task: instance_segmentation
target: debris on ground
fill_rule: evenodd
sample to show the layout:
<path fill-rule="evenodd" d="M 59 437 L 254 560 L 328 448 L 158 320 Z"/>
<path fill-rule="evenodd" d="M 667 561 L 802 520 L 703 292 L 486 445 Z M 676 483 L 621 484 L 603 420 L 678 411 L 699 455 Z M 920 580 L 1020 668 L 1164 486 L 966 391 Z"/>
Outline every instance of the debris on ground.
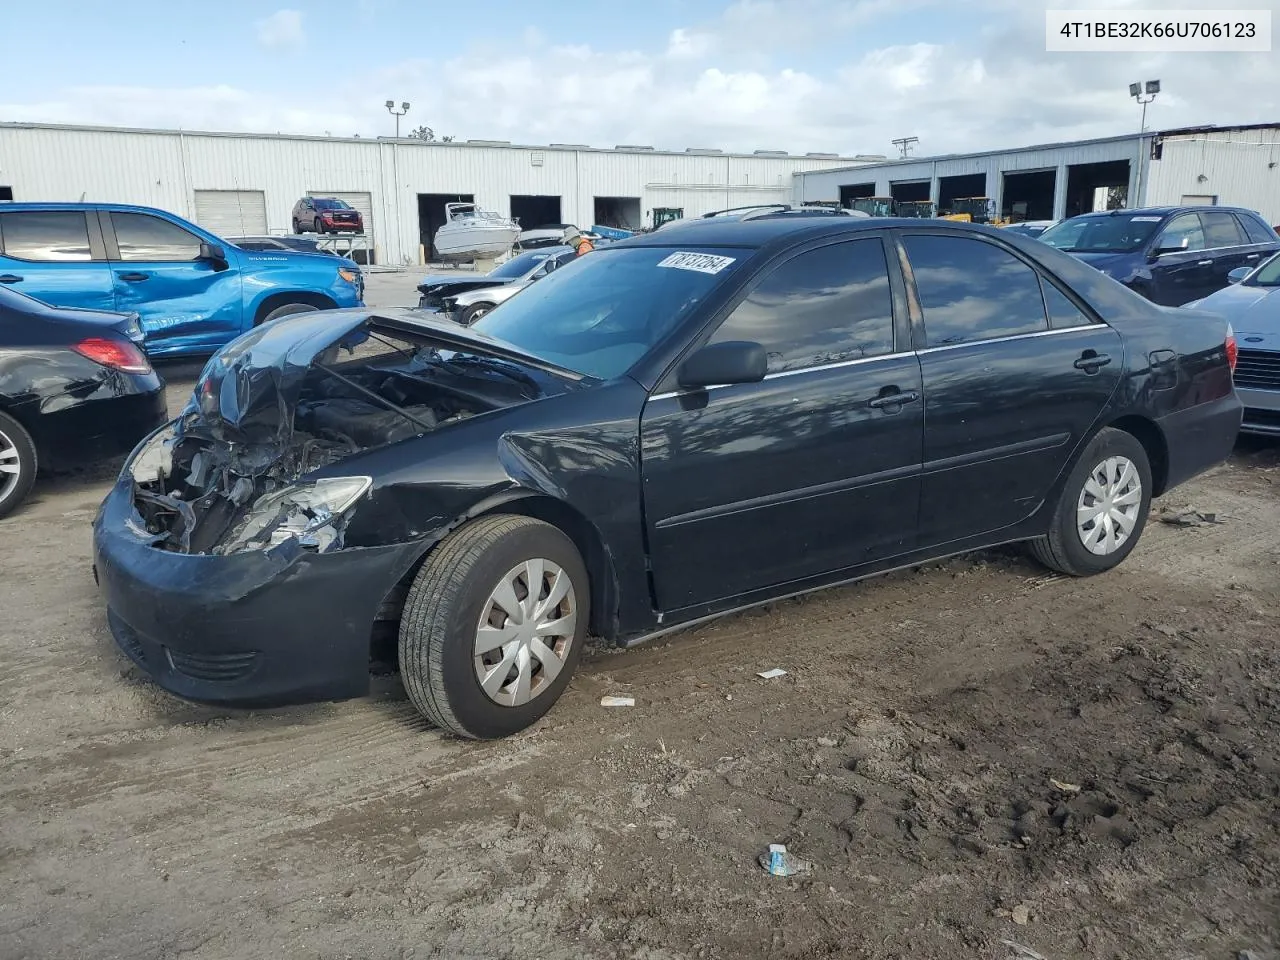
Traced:
<path fill-rule="evenodd" d="M 603 696 L 599 704 L 603 707 L 632 707 L 636 704 L 634 697 L 624 696 Z"/>
<path fill-rule="evenodd" d="M 1017 957 L 1023 960 L 1048 960 L 1045 956 L 1037 951 L 1022 944 L 1003 938 L 1001 942 L 1011 948 Z"/>
<path fill-rule="evenodd" d="M 773 668 L 756 674 L 757 676 L 765 680 L 775 679 L 786 675 L 787 671 L 777 668 Z"/>
<path fill-rule="evenodd" d="M 1216 513 L 1204 512 L 1191 508 L 1176 510 L 1164 507 L 1157 516 L 1158 521 L 1171 525 L 1185 527 L 1193 527 L 1225 523 L 1226 518 L 1220 516 Z"/>
<path fill-rule="evenodd" d="M 1020 903 L 1011 910 L 1011 920 L 1016 924 L 1026 926 L 1030 920 L 1030 909 L 1028 905 L 1024 903 Z"/>
<path fill-rule="evenodd" d="M 1051 785 L 1060 791 L 1067 793 L 1079 793 L 1082 788 L 1080 785 L 1061 781 L 1054 778 L 1050 778 Z"/>
<path fill-rule="evenodd" d="M 758 861 L 763 869 L 772 875 L 787 877 L 810 873 L 814 868 L 813 862 L 795 856 L 789 852 L 784 844 L 770 844 L 768 850 L 759 856 Z"/>

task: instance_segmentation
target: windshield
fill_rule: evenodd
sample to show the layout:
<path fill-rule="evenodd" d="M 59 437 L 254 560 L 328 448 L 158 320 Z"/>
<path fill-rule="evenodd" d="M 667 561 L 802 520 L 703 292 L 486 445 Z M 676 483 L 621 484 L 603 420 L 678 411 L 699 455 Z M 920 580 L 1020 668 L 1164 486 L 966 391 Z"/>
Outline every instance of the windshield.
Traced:
<path fill-rule="evenodd" d="M 492 310 L 473 325 L 476 330 L 550 362 L 588 376 L 607 380 L 622 375 L 653 347 L 745 259 L 746 251 L 636 247 L 597 251 L 570 262 Z"/>
<path fill-rule="evenodd" d="M 1260 286 L 1269 287 L 1280 286 L 1280 253 L 1264 262 L 1246 282 L 1249 286 Z"/>
<path fill-rule="evenodd" d="M 1139 212 L 1098 215 L 1088 215 L 1068 219 L 1046 230 L 1037 237 L 1040 241 L 1066 252 L 1107 253 L 1131 252 L 1143 247 L 1157 230 L 1164 218 L 1158 215 L 1145 215 Z"/>
<path fill-rule="evenodd" d="M 546 260 L 550 255 L 546 250 L 521 254 L 507 261 L 489 272 L 488 276 L 492 278 L 518 278 L 535 269 L 538 264 Z"/>
<path fill-rule="evenodd" d="M 325 210 L 340 210 L 351 209 L 349 205 L 344 201 L 330 198 L 319 198 L 314 200 L 314 205 L 316 209 Z"/>

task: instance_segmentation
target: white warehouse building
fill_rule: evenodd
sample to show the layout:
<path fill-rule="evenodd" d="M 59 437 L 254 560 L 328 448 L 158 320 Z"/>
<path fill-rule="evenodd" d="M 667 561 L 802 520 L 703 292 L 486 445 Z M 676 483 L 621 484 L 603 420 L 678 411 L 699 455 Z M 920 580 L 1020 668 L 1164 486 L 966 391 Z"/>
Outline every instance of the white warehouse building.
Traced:
<path fill-rule="evenodd" d="M 707 149 L 667 152 L 640 145 L 605 149 L 569 144 L 526 146 L 497 141 L 431 142 L 409 139 L 367 139 L 130 129 L 0 122 L 0 200 L 128 203 L 162 208 L 192 220 L 223 237 L 290 232 L 294 202 L 308 195 L 342 198 L 363 213 L 377 263 L 412 264 L 422 262 L 436 229 L 444 222 L 444 203 L 463 200 L 519 219 L 526 228 L 554 222 L 640 229 L 668 217 L 691 217 L 720 208 L 791 201 L 795 174 L 832 167 L 848 168 L 867 158 L 761 150 L 747 155 Z"/>
<path fill-rule="evenodd" d="M 1120 204 L 1127 207 L 1211 204 L 1238 206 L 1258 211 L 1272 224 L 1280 224 L 1280 126 L 1271 123 L 1233 127 L 1199 127 L 995 151 L 852 165 L 840 170 L 797 171 L 795 200 L 851 203 L 861 197 L 889 197 L 901 201 L 934 201 L 939 211 L 948 210 L 957 198 L 991 197 L 1000 216 L 1029 220 L 1051 220 Z"/>

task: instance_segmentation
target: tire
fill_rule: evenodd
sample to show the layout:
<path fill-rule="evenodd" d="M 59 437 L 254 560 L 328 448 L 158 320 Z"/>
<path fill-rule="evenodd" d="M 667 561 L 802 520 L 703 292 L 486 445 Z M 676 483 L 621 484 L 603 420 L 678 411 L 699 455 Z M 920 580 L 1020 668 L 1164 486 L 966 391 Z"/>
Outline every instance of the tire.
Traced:
<path fill-rule="evenodd" d="M 321 221 L 318 217 L 317 219 L 315 219 L 313 224 L 314 228 L 314 232 L 319 235 L 323 235 L 325 231 L 324 232 L 323 226 Z"/>
<path fill-rule="evenodd" d="M 1054 570 L 1074 576 L 1089 576 L 1112 569 L 1124 560 L 1137 544 L 1145 526 L 1151 501 L 1152 475 L 1145 448 L 1134 436 L 1121 430 L 1105 428 L 1090 441 L 1066 480 L 1054 509 L 1048 534 L 1030 543 L 1031 552 L 1040 562 Z M 1124 477 L 1117 457 L 1132 465 L 1139 487 L 1135 504 L 1133 486 L 1117 484 L 1109 493 L 1115 500 L 1116 508 L 1096 515 L 1088 529 L 1089 539 L 1095 542 L 1094 550 L 1085 545 L 1086 532 L 1077 526 L 1077 510 L 1094 508 L 1096 498 L 1085 489 L 1092 481 L 1098 489 L 1108 489 L 1100 482 L 1110 469 L 1111 481 Z M 1110 525 L 1117 543 L 1108 545 L 1105 532 Z M 1130 528 L 1121 541 L 1124 519 L 1129 521 Z"/>
<path fill-rule="evenodd" d="M 318 311 L 319 308 L 315 305 L 303 303 L 289 303 L 276 308 L 271 311 L 267 314 L 259 321 L 259 325 L 268 323 L 286 316 L 302 313 Z"/>
<path fill-rule="evenodd" d="M 292 232 L 296 235 L 304 233 L 299 222 L 295 217 L 292 221 Z"/>
<path fill-rule="evenodd" d="M 494 303 L 481 302 L 470 305 L 463 310 L 459 318 L 459 322 L 465 326 L 471 326 L 474 322 L 482 317 L 495 307 Z"/>
<path fill-rule="evenodd" d="M 451 534 L 429 554 L 408 591 L 399 629 L 399 659 L 403 684 L 413 705 L 439 728 L 470 739 L 494 739 L 510 735 L 531 726 L 550 709 L 566 688 L 582 654 L 590 608 L 590 589 L 587 571 L 573 542 L 556 527 L 521 516 L 495 515 L 468 523 Z M 524 683 L 528 698 L 521 702 L 517 678 L 523 642 L 519 635 L 489 653 L 479 667 L 475 647 L 484 614 L 489 613 L 487 629 L 513 630 L 493 595 L 524 563 L 548 562 L 539 593 L 559 584 L 558 575 L 567 576 L 570 589 L 561 605 L 539 619 L 562 623 L 572 614 L 574 618 L 554 640 L 553 650 L 560 655 L 557 671 L 549 681 L 535 651 L 523 645 L 523 656 L 532 667 Z M 481 686 L 480 669 L 489 670 L 497 696 L 514 701 L 502 704 Z M 512 590 L 512 598 L 527 616 L 519 590 Z"/>
<path fill-rule="evenodd" d="M 10 416 L 0 412 L 0 517 L 4 517 L 18 506 L 29 493 L 35 480 L 38 464 L 37 452 L 30 436 L 24 427 Z"/>

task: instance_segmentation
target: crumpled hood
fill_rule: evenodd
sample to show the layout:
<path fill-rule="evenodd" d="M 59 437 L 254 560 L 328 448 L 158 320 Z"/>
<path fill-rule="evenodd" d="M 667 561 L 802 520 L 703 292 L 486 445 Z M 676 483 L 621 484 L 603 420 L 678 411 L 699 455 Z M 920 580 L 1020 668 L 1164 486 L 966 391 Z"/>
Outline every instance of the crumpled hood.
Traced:
<path fill-rule="evenodd" d="M 429 296 L 502 285 L 512 282 L 515 278 L 492 277 L 487 275 L 430 274 L 423 278 L 417 289 L 420 293 Z"/>
<path fill-rule="evenodd" d="M 307 373 L 326 352 L 336 358 L 340 350 L 357 348 L 377 328 L 427 346 L 497 357 L 573 380 L 583 379 L 580 375 L 525 353 L 509 345 L 423 311 L 398 308 L 377 311 L 356 308 L 295 314 L 263 325 L 232 341 L 211 358 L 201 373 L 183 415 L 195 414 L 212 437 L 227 442 L 252 444 L 286 440 L 293 430 L 293 416 Z"/>
<path fill-rule="evenodd" d="M 1238 284 L 1233 284 L 1197 301 L 1194 305 L 1197 309 L 1214 313 L 1227 319 L 1231 323 L 1238 340 L 1248 334 L 1271 338 L 1273 342 L 1280 340 L 1280 288 Z"/>

